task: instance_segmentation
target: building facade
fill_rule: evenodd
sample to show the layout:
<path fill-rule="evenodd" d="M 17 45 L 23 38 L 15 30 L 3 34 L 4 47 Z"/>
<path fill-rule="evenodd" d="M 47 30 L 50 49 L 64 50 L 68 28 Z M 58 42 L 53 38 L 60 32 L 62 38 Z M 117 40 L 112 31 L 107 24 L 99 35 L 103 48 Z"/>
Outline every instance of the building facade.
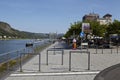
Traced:
<path fill-rule="evenodd" d="M 82 22 L 87 21 L 97 21 L 102 25 L 106 25 L 112 23 L 112 15 L 111 14 L 107 14 L 105 15 L 101 18 L 100 19 L 99 14 L 91 13 L 84 15 L 82 20 L 84 21 Z"/>
<path fill-rule="evenodd" d="M 99 17 L 99 15 L 94 13 L 90 13 L 83 16 L 83 21 L 96 21 Z"/>
<path fill-rule="evenodd" d="M 112 15 L 111 14 L 107 14 L 102 17 L 104 18 L 100 18 L 96 21 L 99 21 L 101 25 L 107 25 L 111 23 L 112 23 Z"/>

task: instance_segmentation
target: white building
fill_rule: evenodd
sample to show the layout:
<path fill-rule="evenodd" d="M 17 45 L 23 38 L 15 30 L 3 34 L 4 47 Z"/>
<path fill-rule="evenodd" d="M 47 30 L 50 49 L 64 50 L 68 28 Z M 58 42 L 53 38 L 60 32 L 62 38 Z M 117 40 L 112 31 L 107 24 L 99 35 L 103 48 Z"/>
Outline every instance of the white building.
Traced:
<path fill-rule="evenodd" d="M 97 21 L 100 22 L 101 25 L 106 25 L 112 23 L 112 15 L 111 14 L 107 14 L 102 17 L 104 18 L 98 18 Z"/>

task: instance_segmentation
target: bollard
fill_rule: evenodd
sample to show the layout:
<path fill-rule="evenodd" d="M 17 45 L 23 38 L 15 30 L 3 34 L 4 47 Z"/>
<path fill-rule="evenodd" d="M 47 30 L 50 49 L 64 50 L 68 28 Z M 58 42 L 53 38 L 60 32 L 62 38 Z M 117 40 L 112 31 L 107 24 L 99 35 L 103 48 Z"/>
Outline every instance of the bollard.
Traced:
<path fill-rule="evenodd" d="M 41 53 L 39 53 L 39 71 L 41 71 Z"/>
<path fill-rule="evenodd" d="M 118 44 L 117 46 L 117 55 L 118 53 Z"/>
<path fill-rule="evenodd" d="M 46 65 L 48 65 L 48 51 L 47 49 L 46 58 Z"/>
<path fill-rule="evenodd" d="M 103 45 L 102 47 L 102 55 L 103 53 Z"/>
<path fill-rule="evenodd" d="M 88 52 L 88 70 L 90 70 L 90 52 Z"/>
<path fill-rule="evenodd" d="M 22 72 L 22 54 L 20 52 L 20 72 Z"/>
<path fill-rule="evenodd" d="M 71 51 L 69 54 L 69 71 L 71 71 Z"/>
<path fill-rule="evenodd" d="M 62 52 L 64 56 L 64 50 L 62 48 Z"/>
<path fill-rule="evenodd" d="M 63 65 L 63 50 L 62 52 L 62 60 L 61 58 L 62 62 L 61 60 L 61 65 Z"/>

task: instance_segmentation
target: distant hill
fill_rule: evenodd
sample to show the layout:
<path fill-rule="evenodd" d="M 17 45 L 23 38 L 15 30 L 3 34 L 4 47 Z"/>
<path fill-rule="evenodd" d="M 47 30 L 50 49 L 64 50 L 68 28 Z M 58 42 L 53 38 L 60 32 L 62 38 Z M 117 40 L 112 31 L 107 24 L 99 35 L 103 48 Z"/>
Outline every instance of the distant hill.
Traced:
<path fill-rule="evenodd" d="M 40 33 L 33 33 L 24 31 L 20 31 L 13 28 L 7 23 L 5 22 L 0 22 L 0 38 L 4 38 L 5 35 L 7 39 L 8 38 L 28 38 L 30 39 L 33 38 L 31 39 L 35 38 L 33 39 L 37 38 L 35 39 L 40 38 L 48 38 L 48 34 Z"/>

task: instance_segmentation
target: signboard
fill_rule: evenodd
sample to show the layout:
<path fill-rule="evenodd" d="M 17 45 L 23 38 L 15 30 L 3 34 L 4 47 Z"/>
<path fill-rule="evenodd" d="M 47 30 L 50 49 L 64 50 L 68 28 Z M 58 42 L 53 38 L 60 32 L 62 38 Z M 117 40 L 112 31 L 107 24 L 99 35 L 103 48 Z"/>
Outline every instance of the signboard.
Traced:
<path fill-rule="evenodd" d="M 81 32 L 80 35 L 80 37 L 84 37 L 84 32 Z"/>
<path fill-rule="evenodd" d="M 90 30 L 90 24 L 88 23 L 82 23 L 82 32 L 85 32 Z"/>

